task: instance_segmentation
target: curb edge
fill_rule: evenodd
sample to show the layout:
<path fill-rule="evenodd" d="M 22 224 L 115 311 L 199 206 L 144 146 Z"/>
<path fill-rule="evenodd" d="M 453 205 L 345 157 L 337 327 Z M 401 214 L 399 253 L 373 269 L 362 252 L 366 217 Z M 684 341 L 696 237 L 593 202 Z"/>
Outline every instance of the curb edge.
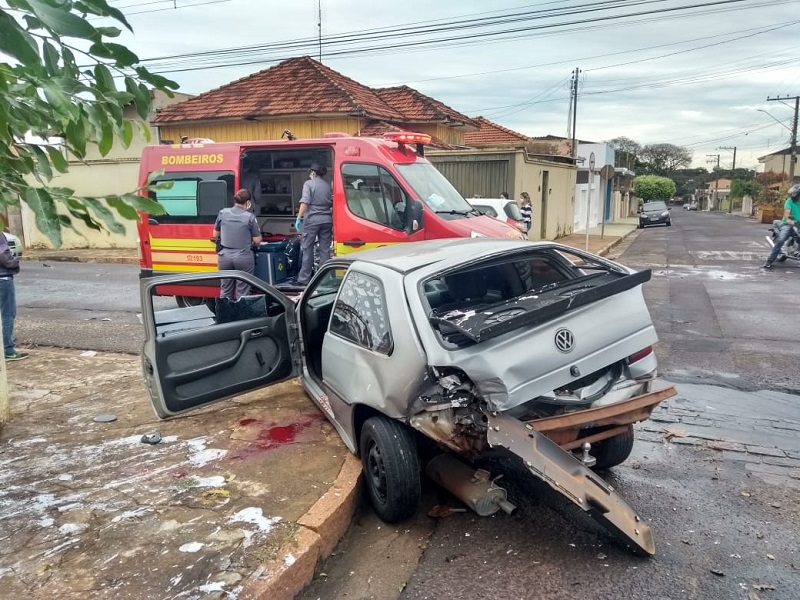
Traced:
<path fill-rule="evenodd" d="M 239 599 L 244 600 L 292 600 L 312 581 L 317 562 L 328 557 L 347 530 L 358 503 L 361 479 L 361 461 L 346 449 L 348 454 L 337 477 L 331 486 L 297 522 L 299 529 L 293 540 L 281 547 L 276 558 L 262 565 L 243 582 Z"/>

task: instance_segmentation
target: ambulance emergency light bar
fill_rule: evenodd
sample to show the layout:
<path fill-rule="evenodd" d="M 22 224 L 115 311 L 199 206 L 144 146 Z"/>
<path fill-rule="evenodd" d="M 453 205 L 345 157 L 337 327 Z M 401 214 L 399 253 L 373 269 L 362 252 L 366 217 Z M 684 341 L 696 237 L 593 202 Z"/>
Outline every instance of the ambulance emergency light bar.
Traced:
<path fill-rule="evenodd" d="M 401 147 L 407 144 L 417 144 L 417 152 L 420 156 L 424 156 L 424 146 L 431 142 L 431 135 L 412 132 L 399 131 L 401 132 L 392 132 L 384 134 L 384 140 L 396 142 Z"/>

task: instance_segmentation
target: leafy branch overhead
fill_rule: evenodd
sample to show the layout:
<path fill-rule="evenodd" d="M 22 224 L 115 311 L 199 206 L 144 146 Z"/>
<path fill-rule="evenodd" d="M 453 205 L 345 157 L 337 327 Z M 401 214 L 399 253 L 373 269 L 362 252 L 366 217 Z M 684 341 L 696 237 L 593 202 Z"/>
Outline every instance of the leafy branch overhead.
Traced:
<path fill-rule="evenodd" d="M 158 204 L 134 193 L 102 198 L 75 197 L 73 190 L 49 185 L 55 174 L 68 172 L 68 163 L 62 148 L 51 141 L 56 137 L 70 154 L 78 159 L 85 159 L 89 145 L 96 145 L 102 157 L 109 153 L 116 138 L 126 149 L 132 141 L 135 127 L 149 141 L 149 130 L 141 123 L 123 118 L 123 107 L 132 104 L 143 121 L 147 119 L 151 105 L 151 87 L 171 94 L 177 84 L 142 67 L 137 56 L 123 45 L 113 42 L 122 32 L 116 25 L 132 30 L 124 15 L 105 0 L 6 0 L 7 7 L 0 7 L 0 62 L 0 93 L 0 208 L 25 202 L 35 214 L 37 227 L 58 247 L 61 242 L 61 227 L 71 227 L 72 220 L 57 208 L 62 205 L 70 216 L 97 230 L 125 231 L 118 219 L 135 219 L 139 209 L 156 215 L 164 211 Z M 95 26 L 88 20 L 101 17 L 98 22 L 116 26 Z M 30 177 L 38 182 L 37 187 L 30 187 Z"/>

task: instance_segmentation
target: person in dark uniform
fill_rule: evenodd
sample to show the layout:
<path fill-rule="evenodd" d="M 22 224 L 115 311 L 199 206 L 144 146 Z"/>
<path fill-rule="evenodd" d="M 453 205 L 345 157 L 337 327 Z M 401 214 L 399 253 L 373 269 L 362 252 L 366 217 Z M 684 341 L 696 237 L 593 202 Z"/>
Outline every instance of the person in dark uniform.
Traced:
<path fill-rule="evenodd" d="M 221 209 L 215 222 L 212 239 L 218 242 L 218 266 L 220 270 L 239 270 L 253 274 L 255 269 L 255 257 L 251 248 L 253 244 L 260 244 L 262 240 L 256 217 L 250 210 L 251 204 L 251 194 L 245 189 L 240 189 L 234 196 L 234 207 Z M 249 294 L 250 286 L 244 282 L 231 279 L 223 279 L 221 285 L 221 298 L 236 299 Z"/>
<path fill-rule="evenodd" d="M 310 281 L 314 260 L 314 248 L 315 242 L 319 242 L 320 265 L 330 259 L 330 251 L 332 240 L 332 186 L 323 178 L 328 170 L 317 163 L 312 163 L 309 172 L 309 179 L 304 183 L 295 227 L 301 234 L 302 264 L 296 280 L 297 285 L 305 285 Z"/>

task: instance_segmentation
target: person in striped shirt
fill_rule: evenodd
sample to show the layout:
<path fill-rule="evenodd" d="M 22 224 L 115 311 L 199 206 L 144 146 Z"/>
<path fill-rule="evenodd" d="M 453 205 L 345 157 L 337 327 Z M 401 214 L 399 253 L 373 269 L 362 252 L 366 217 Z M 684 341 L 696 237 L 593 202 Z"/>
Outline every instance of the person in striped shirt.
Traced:
<path fill-rule="evenodd" d="M 523 218 L 523 221 L 525 233 L 529 233 L 531 228 L 532 216 L 532 210 L 530 198 L 528 193 L 523 191 L 520 195 L 520 200 L 521 204 L 520 208 L 520 212 Z"/>

